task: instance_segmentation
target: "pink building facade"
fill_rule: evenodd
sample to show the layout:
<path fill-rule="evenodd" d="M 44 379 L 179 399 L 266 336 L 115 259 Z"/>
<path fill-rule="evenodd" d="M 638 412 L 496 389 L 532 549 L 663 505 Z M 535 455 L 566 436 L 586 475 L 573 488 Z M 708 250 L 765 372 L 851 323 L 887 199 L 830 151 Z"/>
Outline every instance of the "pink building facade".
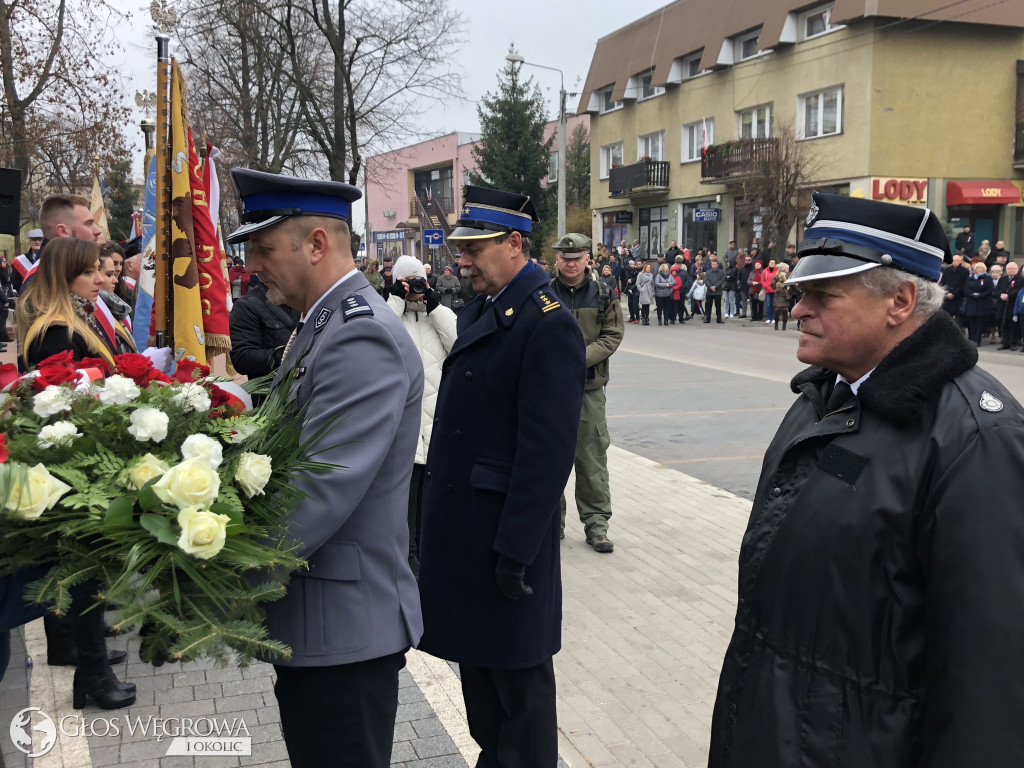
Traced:
<path fill-rule="evenodd" d="M 453 226 L 461 207 L 463 186 L 469 183 L 469 173 L 477 169 L 472 150 L 481 134 L 456 132 L 367 158 L 365 209 L 367 256 L 380 258 L 411 254 L 430 257 L 437 267 L 450 262 L 451 254 L 446 247 L 423 248 L 420 236 L 423 222 L 427 229 L 441 229 L 446 236 Z M 547 182 L 552 185 L 558 179 L 556 162 L 558 121 L 546 124 L 545 136 L 553 136 L 551 170 Z M 567 133 L 570 137 L 578 124 L 583 124 L 589 128 L 589 114 L 568 118 Z"/>

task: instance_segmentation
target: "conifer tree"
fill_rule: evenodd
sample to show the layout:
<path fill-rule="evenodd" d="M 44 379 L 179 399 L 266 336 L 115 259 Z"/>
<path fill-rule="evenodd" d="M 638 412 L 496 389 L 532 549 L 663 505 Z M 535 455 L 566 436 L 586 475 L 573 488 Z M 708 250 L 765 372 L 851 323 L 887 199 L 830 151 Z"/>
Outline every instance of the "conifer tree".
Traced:
<path fill-rule="evenodd" d="M 529 195 L 534 203 L 540 222 L 534 225 L 531 235 L 531 254 L 540 257 L 544 244 L 552 238 L 556 227 L 555 186 L 545 190 L 541 181 L 547 177 L 553 138 L 544 139 L 544 131 L 547 120 L 541 91 L 532 78 L 522 79 L 520 65 L 509 61 L 500 73 L 497 93 L 487 93 L 478 108 L 482 137 L 472 151 L 479 169 L 470 175 L 471 184 Z"/>
<path fill-rule="evenodd" d="M 132 226 L 132 214 L 140 205 L 138 193 L 132 179 L 131 171 L 134 160 L 126 149 L 110 165 L 105 178 L 107 186 L 105 204 L 111 238 L 116 241 L 126 240 L 130 234 Z"/>

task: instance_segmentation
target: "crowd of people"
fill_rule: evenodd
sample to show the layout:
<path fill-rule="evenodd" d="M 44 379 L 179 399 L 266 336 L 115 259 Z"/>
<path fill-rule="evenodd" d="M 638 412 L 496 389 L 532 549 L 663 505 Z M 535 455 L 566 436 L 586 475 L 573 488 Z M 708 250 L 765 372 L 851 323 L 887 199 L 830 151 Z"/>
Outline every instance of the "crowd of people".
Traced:
<path fill-rule="evenodd" d="M 666 252 L 645 261 L 634 257 L 637 250 L 624 242 L 615 249 L 598 243 L 593 263 L 608 285 L 628 301 L 628 323 L 651 326 L 651 306 L 659 326 L 682 324 L 694 320 L 709 324 L 713 321 L 720 324 L 731 318 L 742 319 L 774 326 L 776 330 L 787 330 L 790 308 L 800 299 L 794 286 L 785 285 L 789 273 L 799 260 L 794 245 L 789 245 L 779 261 L 769 255 L 762 256 L 755 245 L 749 249 L 737 248 L 734 240 L 722 257 L 710 248 L 680 249 L 674 240 Z M 774 250 L 773 242 L 767 249 L 768 255 Z"/>

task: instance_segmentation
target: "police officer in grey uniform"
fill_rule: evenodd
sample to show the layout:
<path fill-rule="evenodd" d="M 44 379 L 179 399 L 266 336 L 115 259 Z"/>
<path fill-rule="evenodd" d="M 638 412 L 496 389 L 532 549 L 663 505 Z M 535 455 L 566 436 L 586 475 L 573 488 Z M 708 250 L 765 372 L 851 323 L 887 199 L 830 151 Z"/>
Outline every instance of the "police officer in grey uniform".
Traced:
<path fill-rule="evenodd" d="M 358 271 L 352 258 L 348 222 L 351 202 L 361 197 L 358 189 L 342 183 L 303 180 L 237 168 L 231 174 L 243 206 L 243 226 L 227 238 L 230 243 L 250 241 L 247 268 L 266 285 L 270 300 L 300 310 L 300 322 L 286 348 L 274 388 L 288 386 L 296 418 L 302 418 L 302 440 L 319 439 L 315 460 L 336 465 L 327 472 L 299 475 L 295 482 L 307 496 L 290 512 L 289 535 L 301 543 L 300 554 L 309 561 L 309 570 L 293 574 L 284 599 L 268 604 L 267 621 L 270 636 L 291 646 L 292 657 L 276 660 L 276 693 L 291 764 L 296 768 L 332 766 L 383 768 L 390 763 L 400 670 L 405 664 L 405 651 L 419 640 L 422 623 L 416 583 L 408 564 L 407 496 L 419 428 L 423 375 L 420 358 L 401 322 Z"/>

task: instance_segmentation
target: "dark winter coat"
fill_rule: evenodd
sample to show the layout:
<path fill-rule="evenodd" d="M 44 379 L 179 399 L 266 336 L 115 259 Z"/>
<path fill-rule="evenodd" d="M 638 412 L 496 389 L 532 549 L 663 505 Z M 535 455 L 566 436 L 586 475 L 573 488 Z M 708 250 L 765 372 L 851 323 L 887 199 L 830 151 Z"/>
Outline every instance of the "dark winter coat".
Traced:
<path fill-rule="evenodd" d="M 529 264 L 494 302 L 485 307 L 484 295 L 478 297 L 459 315 L 458 338 L 444 364 L 426 470 L 420 551 L 421 568 L 419 582 L 424 622 L 421 650 L 442 658 L 485 667 L 526 668 L 542 663 L 559 650 L 561 630 L 560 499 L 573 464 L 579 418 L 587 372 L 584 340 L 576 321 L 551 292 L 548 273 Z M 494 576 L 499 554 L 526 565 L 525 582 L 535 593 L 513 601 L 500 594 Z"/>
<path fill-rule="evenodd" d="M 964 296 L 964 286 L 970 275 L 970 270 L 965 266 L 955 267 L 951 265 L 944 268 L 940 277 L 939 285 L 943 287 L 946 293 L 952 294 L 952 298 L 944 299 L 943 308 L 950 313 L 958 313 L 960 304 Z"/>
<path fill-rule="evenodd" d="M 965 304 L 964 317 L 988 317 L 992 311 L 991 298 L 993 294 L 994 286 L 991 276 L 986 273 L 972 275 L 966 282 L 964 288 Z"/>
<path fill-rule="evenodd" d="M 1002 385 L 976 365 L 978 355 L 946 313 L 939 312 L 883 359 L 852 400 L 826 414 L 824 404 L 836 375 L 816 366 L 803 371 L 791 383 L 798 396 L 768 449 L 739 556 L 739 596 L 734 633 L 726 655 L 713 714 L 709 768 L 823 768 L 1019 768 L 1024 762 L 1024 587 L 1024 474 L 1024 410 Z"/>
<path fill-rule="evenodd" d="M 1012 317 L 1017 297 L 1024 285 L 1024 276 L 1020 272 L 1012 277 L 1006 274 L 1002 275 L 995 288 L 996 306 L 996 317 L 1000 320 Z M 1003 294 L 1007 295 L 1007 301 L 1000 300 Z"/>
<path fill-rule="evenodd" d="M 239 373 L 251 377 L 258 377 L 271 373 L 280 365 L 284 347 L 298 322 L 299 312 L 289 307 L 276 305 L 268 300 L 266 288 L 262 283 L 253 283 L 245 296 L 235 301 L 229 319 L 232 348 L 230 355 L 232 364 Z"/>

